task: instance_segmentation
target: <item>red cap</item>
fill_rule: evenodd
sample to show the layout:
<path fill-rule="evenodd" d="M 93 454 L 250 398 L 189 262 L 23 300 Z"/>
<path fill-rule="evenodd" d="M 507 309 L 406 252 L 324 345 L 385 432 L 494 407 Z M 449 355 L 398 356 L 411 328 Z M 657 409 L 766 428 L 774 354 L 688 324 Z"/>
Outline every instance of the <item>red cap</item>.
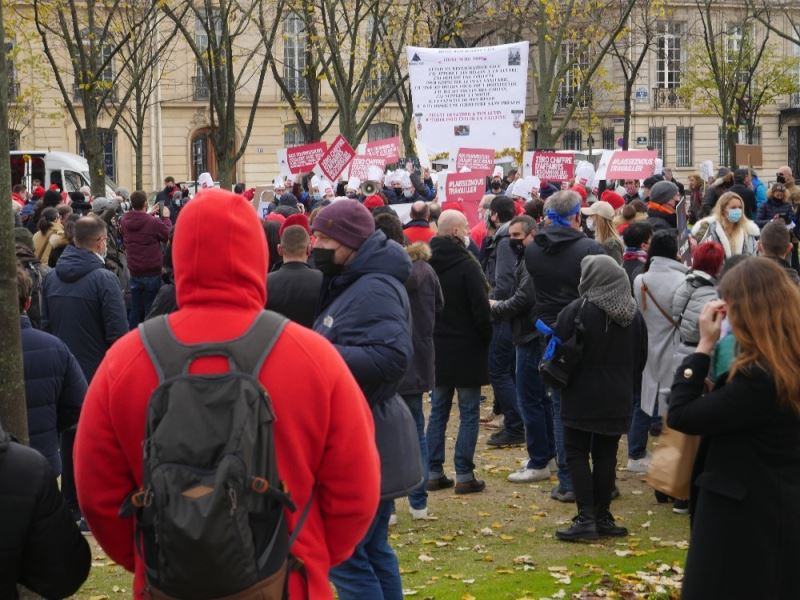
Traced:
<path fill-rule="evenodd" d="M 581 196 L 582 202 L 586 202 L 588 194 L 584 186 L 580 185 L 573 185 L 569 190 L 577 193 Z"/>
<path fill-rule="evenodd" d="M 460 212 L 463 214 L 464 211 L 461 203 L 456 201 L 446 201 L 442 206 L 442 210 L 455 210 Z"/>
<path fill-rule="evenodd" d="M 283 224 L 287 218 L 282 215 L 278 213 L 270 213 L 265 220 L 266 221 L 275 221 Z"/>
<path fill-rule="evenodd" d="M 250 201 L 252 201 L 253 198 L 255 194 L 255 188 L 248 188 L 250 189 L 245 190 L 242 195 L 246 199 Z"/>
<path fill-rule="evenodd" d="M 384 206 L 385 205 L 383 200 L 380 196 L 376 195 L 370 195 L 365 198 L 364 205 L 367 209 L 371 210 L 380 206 Z"/>
<path fill-rule="evenodd" d="M 60 191 L 60 189 L 58 185 L 54 183 L 50 185 L 49 190 L 56 191 Z"/>
<path fill-rule="evenodd" d="M 43 197 L 45 193 L 45 189 L 41 186 L 36 186 L 33 191 L 32 195 L 39 198 L 43 198 Z"/>
<path fill-rule="evenodd" d="M 616 210 L 620 208 L 624 205 L 624 201 L 623 197 L 614 191 L 607 188 L 601 195 L 600 200 L 607 202 Z"/>
<path fill-rule="evenodd" d="M 311 234 L 309 223 L 307 218 L 305 214 L 300 213 L 296 214 L 293 214 L 286 218 L 282 224 L 279 230 L 279 236 L 282 236 L 286 228 L 292 226 L 300 226 L 304 228 L 309 235 Z"/>

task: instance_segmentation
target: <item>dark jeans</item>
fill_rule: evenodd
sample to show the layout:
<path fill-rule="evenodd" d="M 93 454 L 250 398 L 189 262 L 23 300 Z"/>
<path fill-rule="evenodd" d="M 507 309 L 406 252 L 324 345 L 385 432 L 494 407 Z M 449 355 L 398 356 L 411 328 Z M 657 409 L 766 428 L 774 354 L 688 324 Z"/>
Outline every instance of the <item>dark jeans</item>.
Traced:
<path fill-rule="evenodd" d="M 628 459 L 637 460 L 646 456 L 649 429 L 651 424 L 651 417 L 644 412 L 641 408 L 641 397 L 639 393 L 633 395 L 633 404 L 632 417 L 628 435 Z"/>
<path fill-rule="evenodd" d="M 457 388 L 460 420 L 454 453 L 456 476 L 458 482 L 471 481 L 474 477 L 474 455 L 479 429 L 480 387 L 468 387 L 466 388 Z M 427 440 L 429 475 L 431 479 L 439 478 L 444 474 L 445 434 L 452 406 L 452 400 L 456 388 L 439 386 L 433 390 L 432 404 L 427 431 Z"/>
<path fill-rule="evenodd" d="M 81 512 L 79 506 L 75 487 L 74 474 L 73 449 L 76 432 L 76 426 L 65 431 L 61 434 L 60 445 L 62 463 L 61 482 L 61 490 L 62 496 L 67 507 L 76 520 L 81 519 Z"/>
<path fill-rule="evenodd" d="M 425 428 L 423 408 L 423 394 L 418 394 L 404 395 L 402 396 L 414 418 L 417 428 L 421 453 L 422 464 L 424 465 L 424 478 L 422 483 L 408 495 L 410 506 L 417 510 L 427 507 L 427 499 L 428 495 L 426 489 L 428 478 L 428 453 L 427 440 L 425 434 Z"/>
<path fill-rule="evenodd" d="M 504 417 L 504 429 L 510 433 L 524 435 L 524 425 L 517 407 L 517 395 L 515 383 L 515 347 L 512 340 L 512 327 L 510 321 L 493 322 L 492 329 L 492 337 L 489 348 L 489 376 L 495 398 Z"/>
<path fill-rule="evenodd" d="M 557 455 L 557 461 L 558 469 L 557 474 L 559 482 L 559 488 L 561 492 L 566 492 L 573 491 L 573 484 L 567 459 L 564 437 L 564 430 L 561 419 L 561 391 L 551 388 L 547 388 L 548 393 L 552 401 L 553 421 L 553 429 Z"/>
<path fill-rule="evenodd" d="M 363 540 L 357 545 L 352 556 L 344 562 L 330 570 L 329 577 L 336 589 L 340 600 L 403 600 L 402 586 L 397 557 L 388 542 L 389 519 L 392 512 L 393 500 L 380 501 L 376 516 Z"/>
<path fill-rule="evenodd" d="M 615 481 L 616 456 L 620 435 L 604 435 L 575 429 L 564 425 L 564 442 L 579 514 L 591 518 L 600 518 L 608 512 Z M 591 455 L 591 469 L 589 462 Z"/>
<path fill-rule="evenodd" d="M 553 414 L 551 398 L 547 395 L 544 383 L 539 372 L 539 365 L 542 354 L 539 339 L 526 344 L 517 346 L 516 357 L 516 383 L 518 406 L 524 424 L 529 461 L 526 468 L 541 469 L 546 467 L 550 459 L 556 455 L 553 427 Z"/>
<path fill-rule="evenodd" d="M 144 277 L 135 277 L 131 276 L 129 286 L 131 297 L 131 305 L 129 313 L 129 323 L 130 329 L 134 329 L 144 320 L 146 315 L 149 313 L 154 300 L 162 283 L 161 275 L 155 275 Z"/>

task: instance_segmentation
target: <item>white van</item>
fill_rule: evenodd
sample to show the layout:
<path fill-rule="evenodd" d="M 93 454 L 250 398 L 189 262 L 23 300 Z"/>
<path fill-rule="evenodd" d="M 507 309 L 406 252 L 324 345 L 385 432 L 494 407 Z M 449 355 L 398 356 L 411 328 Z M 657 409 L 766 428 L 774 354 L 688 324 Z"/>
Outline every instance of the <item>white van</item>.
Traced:
<path fill-rule="evenodd" d="M 42 182 L 44 188 L 49 189 L 50 185 L 55 184 L 63 191 L 70 192 L 79 191 L 82 186 L 90 186 L 89 166 L 86 159 L 76 154 L 58 151 L 10 151 L 11 176 L 12 186 L 21 183 L 30 191 L 32 190 L 32 180 L 37 179 Z M 116 186 L 113 181 L 106 177 L 106 196 L 113 196 Z"/>

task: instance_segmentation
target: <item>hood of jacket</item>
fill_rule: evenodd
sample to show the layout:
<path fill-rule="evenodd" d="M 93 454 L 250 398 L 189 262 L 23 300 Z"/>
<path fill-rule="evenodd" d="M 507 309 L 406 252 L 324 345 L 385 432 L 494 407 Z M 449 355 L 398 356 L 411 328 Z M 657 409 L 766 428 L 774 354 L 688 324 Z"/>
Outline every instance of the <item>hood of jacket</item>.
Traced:
<path fill-rule="evenodd" d="M 18 261 L 24 265 L 35 265 L 40 263 L 39 259 L 36 256 L 33 251 L 28 246 L 21 244 L 16 244 L 15 249 L 15 254 Z"/>
<path fill-rule="evenodd" d="M 537 246 L 541 247 L 545 254 L 550 255 L 555 255 L 560 253 L 572 244 L 581 239 L 587 238 L 584 233 L 573 228 L 560 225 L 549 225 L 539 232 L 534 238 L 534 242 Z"/>
<path fill-rule="evenodd" d="M 695 269 L 688 272 L 686 278 L 688 283 L 694 287 L 711 286 L 717 286 L 717 279 L 705 272 L 700 270 Z"/>
<path fill-rule="evenodd" d="M 383 231 L 374 231 L 366 240 L 357 251 L 353 261 L 346 265 L 340 275 L 333 278 L 330 285 L 330 291 L 335 295 L 351 285 L 358 279 L 367 274 L 379 274 L 388 275 L 395 278 L 404 285 L 411 272 L 411 260 L 402 246 L 395 242 L 387 239 Z"/>
<path fill-rule="evenodd" d="M 73 282 L 77 281 L 89 273 L 96 270 L 104 268 L 104 265 L 95 253 L 89 250 L 83 249 L 72 245 L 68 245 L 58 260 L 56 264 L 55 270 L 60 280 L 64 282 Z"/>
<path fill-rule="evenodd" d="M 434 269 L 438 273 L 442 273 L 453 268 L 457 267 L 466 261 L 477 261 L 467 248 L 456 239 L 448 236 L 434 236 L 430 241 L 431 257 L 428 262 Z"/>
<path fill-rule="evenodd" d="M 422 242 L 417 242 L 406 247 L 406 251 L 413 264 L 410 275 L 405 284 L 408 290 L 414 290 L 419 289 L 424 279 L 425 272 L 425 268 L 419 268 L 416 263 L 420 262 L 424 263 L 430 260 L 431 256 L 431 251 L 428 245 Z"/>
<path fill-rule="evenodd" d="M 125 228 L 132 232 L 139 232 L 149 225 L 153 220 L 153 216 L 141 211 L 132 210 L 125 214 L 124 219 Z"/>
<path fill-rule="evenodd" d="M 241 196 L 220 188 L 211 188 L 197 196 L 181 210 L 180 226 L 175 229 L 172 251 L 177 301 L 180 308 L 197 307 L 236 307 L 255 311 L 263 309 L 266 303 L 266 279 L 268 256 L 265 234 L 253 205 Z"/>

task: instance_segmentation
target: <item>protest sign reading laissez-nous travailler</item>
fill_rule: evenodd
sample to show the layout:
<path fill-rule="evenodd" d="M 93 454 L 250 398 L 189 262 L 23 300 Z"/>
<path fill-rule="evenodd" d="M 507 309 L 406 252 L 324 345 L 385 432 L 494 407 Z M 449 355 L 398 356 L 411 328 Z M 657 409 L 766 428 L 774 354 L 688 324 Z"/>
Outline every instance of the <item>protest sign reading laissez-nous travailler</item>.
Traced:
<path fill-rule="evenodd" d="M 359 156 L 374 157 L 380 157 L 385 159 L 385 164 L 389 164 L 396 163 L 400 158 L 400 137 L 393 137 L 380 140 L 373 141 L 358 145 L 357 152 Z"/>
<path fill-rule="evenodd" d="M 314 170 L 319 174 L 325 176 L 329 181 L 334 182 L 338 181 L 339 176 L 349 164 L 356 154 L 354 150 L 343 136 L 340 133 L 320 159 Z"/>
<path fill-rule="evenodd" d="M 473 173 L 487 176 L 491 174 L 494 167 L 495 151 L 491 149 L 465 148 L 460 148 L 457 153 L 455 159 L 455 171 L 460 172 L 465 168 L 469 169 Z"/>
<path fill-rule="evenodd" d="M 447 173 L 445 185 L 445 198 L 447 202 L 459 202 L 471 228 L 477 223 L 478 219 L 477 208 L 485 192 L 486 181 L 484 176 L 479 173 Z"/>
<path fill-rule="evenodd" d="M 533 153 L 532 162 L 532 175 L 540 178 L 540 180 L 553 181 L 568 181 L 572 179 L 574 175 L 574 156 L 570 154 L 551 152 L 537 152 Z"/>
<path fill-rule="evenodd" d="M 605 176 L 605 180 L 626 179 L 643 180 L 653 175 L 656 165 L 657 151 L 616 151 L 611 157 L 606 168 Z"/>
<path fill-rule="evenodd" d="M 417 136 L 430 153 L 453 152 L 460 147 L 470 147 L 500 149 L 520 146 L 521 127 L 525 120 L 528 62 L 528 42 L 497 46 L 468 48 L 433 48 L 407 47 L 410 83 Z"/>
<path fill-rule="evenodd" d="M 326 142 L 319 142 L 317 143 L 297 146 L 285 148 L 277 151 L 277 156 L 281 174 L 286 177 L 297 174 L 302 174 L 310 172 L 327 150 L 327 146 Z"/>

